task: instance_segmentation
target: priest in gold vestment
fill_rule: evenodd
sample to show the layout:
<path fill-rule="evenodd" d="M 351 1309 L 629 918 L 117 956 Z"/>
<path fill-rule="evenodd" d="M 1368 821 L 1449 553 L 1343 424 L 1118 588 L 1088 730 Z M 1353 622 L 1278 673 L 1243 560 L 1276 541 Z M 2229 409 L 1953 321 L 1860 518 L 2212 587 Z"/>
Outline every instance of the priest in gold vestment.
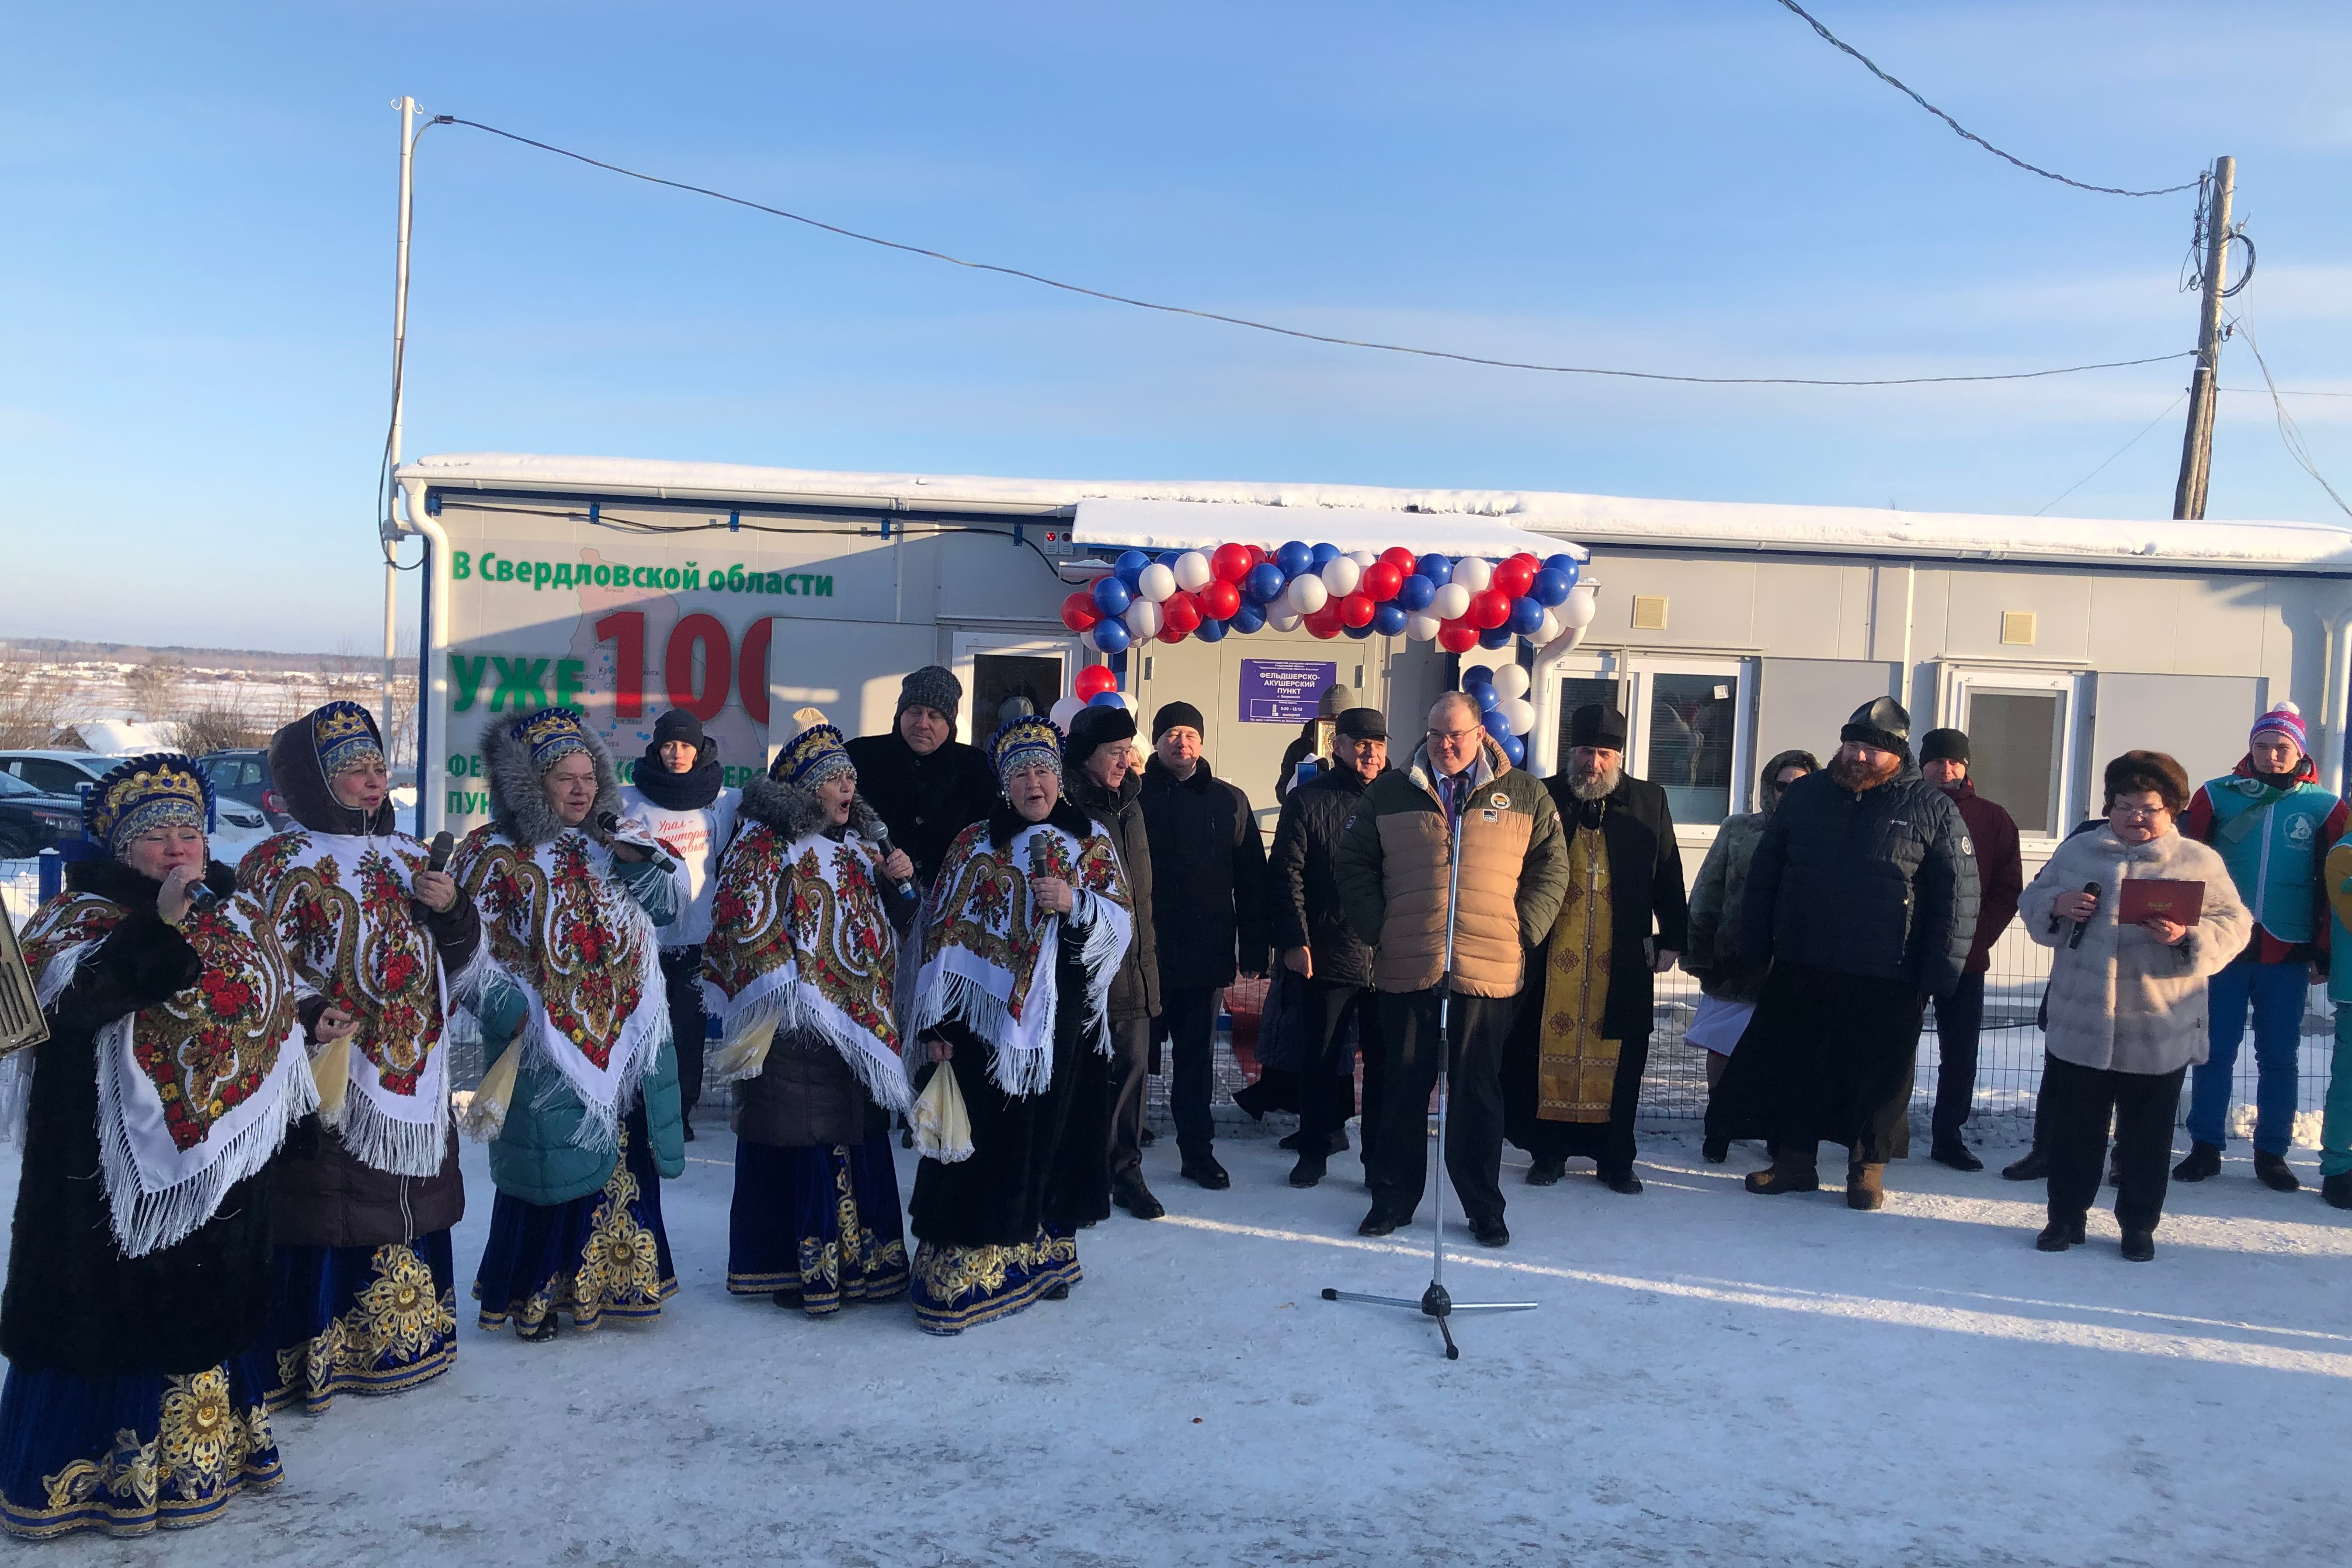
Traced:
<path fill-rule="evenodd" d="M 1615 707 L 1596 703 L 1570 716 L 1570 746 L 1562 772 L 1544 783 L 1555 800 L 1569 847 L 1568 894 L 1529 970 L 1528 988 L 1505 1061 L 1506 1130 L 1511 1142 L 1533 1156 L 1528 1181 L 1539 1186 L 1558 1182 L 1570 1157 L 1591 1157 L 1601 1180 L 1619 1193 L 1639 1194 L 1633 1125 L 1652 1027 L 1654 975 L 1671 967 L 1686 942 L 1687 902 L 1682 865 L 1664 789 L 1623 772 L 1626 719 Z"/>

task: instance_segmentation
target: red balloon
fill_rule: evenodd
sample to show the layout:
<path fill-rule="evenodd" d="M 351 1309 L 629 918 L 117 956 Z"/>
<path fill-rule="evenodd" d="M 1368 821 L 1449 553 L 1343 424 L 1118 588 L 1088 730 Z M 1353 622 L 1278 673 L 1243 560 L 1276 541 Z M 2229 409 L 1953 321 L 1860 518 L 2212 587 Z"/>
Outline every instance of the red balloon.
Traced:
<path fill-rule="evenodd" d="M 1491 586 L 1512 600 L 1528 593 L 1539 563 L 1523 555 L 1516 555 L 1498 564 L 1493 570 Z"/>
<path fill-rule="evenodd" d="M 1381 559 L 1364 570 L 1360 586 L 1360 591 L 1377 604 L 1391 601 L 1401 589 L 1404 573 L 1391 561 Z"/>
<path fill-rule="evenodd" d="M 1182 642 L 1189 633 L 1178 631 L 1172 626 L 1163 624 L 1162 630 L 1157 634 L 1157 640 L 1171 644 Z"/>
<path fill-rule="evenodd" d="M 1117 689 L 1117 676 L 1108 665 L 1087 665 L 1079 671 L 1074 682 L 1075 694 L 1082 700 L 1088 700 L 1101 693 Z"/>
<path fill-rule="evenodd" d="M 1263 547 L 1254 544 L 1244 546 L 1249 552 L 1252 570 L 1270 559 L 1269 553 Z"/>
<path fill-rule="evenodd" d="M 1400 546 L 1381 552 L 1380 559 L 1381 562 L 1392 566 L 1397 570 L 1400 578 L 1411 574 L 1416 570 L 1419 558 L 1412 549 Z"/>
<path fill-rule="evenodd" d="M 1081 590 L 1067 595 L 1060 608 L 1061 619 L 1067 629 L 1074 632 L 1083 632 L 1103 618 L 1095 602 L 1090 591 Z"/>
<path fill-rule="evenodd" d="M 1181 591 L 1162 603 L 1163 632 L 1173 633 L 1164 639 L 1172 642 L 1180 640 L 1198 628 L 1202 618 L 1198 600 L 1192 591 Z"/>
<path fill-rule="evenodd" d="M 1478 646 L 1478 630 L 1465 621 L 1448 621 L 1441 623 L 1437 641 L 1444 651 L 1455 653 L 1465 653 Z"/>
<path fill-rule="evenodd" d="M 1254 565 L 1248 547 L 1237 543 L 1228 542 L 1218 547 L 1211 556 L 1210 564 L 1214 579 L 1227 584 L 1239 584 Z"/>
<path fill-rule="evenodd" d="M 1371 623 L 1375 612 L 1375 603 L 1371 597 L 1360 591 L 1345 595 L 1339 601 L 1340 620 L 1345 627 L 1360 627 Z"/>
<path fill-rule="evenodd" d="M 1492 587 L 1473 595 L 1468 612 L 1463 619 L 1471 625 L 1480 630 L 1488 630 L 1500 627 L 1509 619 L 1512 597 Z"/>
<path fill-rule="evenodd" d="M 1323 608 L 1302 618 L 1302 626 L 1316 638 L 1327 640 L 1339 636 L 1341 631 L 1340 601 L 1328 601 Z"/>
<path fill-rule="evenodd" d="M 1206 585 L 1197 592 L 1196 597 L 1203 612 L 1210 617 L 1220 621 L 1230 620 L 1237 613 L 1241 601 L 1240 592 L 1234 582 L 1221 578 Z"/>

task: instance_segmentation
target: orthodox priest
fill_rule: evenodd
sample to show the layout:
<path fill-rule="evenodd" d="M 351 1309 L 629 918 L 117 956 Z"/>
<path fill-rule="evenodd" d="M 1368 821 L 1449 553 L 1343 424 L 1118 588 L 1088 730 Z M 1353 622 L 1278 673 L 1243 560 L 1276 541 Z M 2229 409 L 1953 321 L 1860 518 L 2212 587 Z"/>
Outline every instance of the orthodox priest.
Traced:
<path fill-rule="evenodd" d="M 238 879 L 280 940 L 299 987 L 301 1018 L 355 1026 L 317 1065 L 331 1103 L 298 1126 L 275 1172 L 271 1321 L 268 1343 L 276 1369 L 270 1406 L 323 1412 L 338 1393 L 396 1394 L 447 1371 L 457 1349 L 450 1228 L 463 1215 L 464 1195 L 444 1043 L 446 996 L 463 986 L 481 937 L 476 909 L 446 872 L 429 869 L 427 846 L 395 829 L 386 759 L 374 717 L 359 704 L 336 700 L 278 729 L 268 747 L 273 779 L 297 825 L 257 845 L 243 860 Z"/>
<path fill-rule="evenodd" d="M 987 747 L 1004 794 L 987 820 L 966 828 L 950 848 L 927 904 L 912 1030 L 930 1065 L 917 1088 L 949 1071 L 969 1113 L 972 1154 L 952 1164 L 927 1155 L 919 1167 L 909 1216 L 918 1242 L 912 1295 L 920 1327 L 945 1335 L 1018 1312 L 1042 1299 L 1063 1299 L 1081 1278 L 1075 1232 L 1109 1215 L 1108 993 L 1133 933 L 1130 894 L 1109 836 L 1062 794 L 1062 734 L 1046 719 L 1030 715 L 1001 726 Z"/>
<path fill-rule="evenodd" d="M 1564 898 L 1533 966 L 1534 1004 L 1521 1008 L 1505 1059 L 1506 1128 L 1511 1141 L 1533 1156 L 1528 1182 L 1539 1186 L 1558 1183 L 1570 1156 L 1592 1157 L 1600 1179 L 1614 1192 L 1639 1195 L 1643 1186 L 1634 1171 L 1634 1123 L 1652 1030 L 1654 976 L 1670 968 L 1685 946 L 1688 913 L 1683 870 L 1665 791 L 1623 771 L 1627 719 L 1614 706 L 1593 703 L 1571 715 L 1567 770 L 1546 781 L 1565 831 L 1569 871 Z"/>

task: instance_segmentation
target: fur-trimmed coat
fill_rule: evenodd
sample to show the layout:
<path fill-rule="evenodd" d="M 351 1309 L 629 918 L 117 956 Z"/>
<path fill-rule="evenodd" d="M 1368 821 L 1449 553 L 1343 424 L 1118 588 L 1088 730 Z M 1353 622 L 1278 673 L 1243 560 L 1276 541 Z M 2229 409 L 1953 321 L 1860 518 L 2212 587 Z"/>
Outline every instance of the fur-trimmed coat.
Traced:
<path fill-rule="evenodd" d="M 2053 949 L 2045 1045 L 2052 1055 L 2080 1066 L 2139 1074 L 2160 1074 L 2205 1061 L 2209 1051 L 2207 981 L 2245 946 L 2253 925 L 2218 852 L 2175 831 L 2144 844 L 2126 844 L 2105 825 L 2066 839 L 2022 894 L 2019 909 L 2032 940 Z M 2141 926 L 2119 926 L 2116 916 L 2123 881 L 2154 879 L 2203 882 L 2201 917 L 2179 944 L 2168 948 Z M 2096 882 L 2103 893 L 2077 946 L 2070 946 L 2071 922 L 2049 930 L 2056 898 Z"/>

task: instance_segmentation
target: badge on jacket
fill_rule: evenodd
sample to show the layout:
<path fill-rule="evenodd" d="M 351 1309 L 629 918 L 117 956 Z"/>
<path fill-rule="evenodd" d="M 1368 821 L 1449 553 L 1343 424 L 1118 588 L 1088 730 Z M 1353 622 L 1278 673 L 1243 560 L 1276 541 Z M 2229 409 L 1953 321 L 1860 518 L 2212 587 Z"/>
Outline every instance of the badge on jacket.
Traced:
<path fill-rule="evenodd" d="M 1969 836 L 1964 834 L 1960 840 L 1959 846 L 1964 856 L 1973 856 L 1972 843 Z"/>
<path fill-rule="evenodd" d="M 1490 796 L 1490 805 L 1496 810 L 1507 809 L 1509 799 L 1506 792 L 1496 791 Z M 1487 820 L 1493 820 L 1490 812 Z"/>

